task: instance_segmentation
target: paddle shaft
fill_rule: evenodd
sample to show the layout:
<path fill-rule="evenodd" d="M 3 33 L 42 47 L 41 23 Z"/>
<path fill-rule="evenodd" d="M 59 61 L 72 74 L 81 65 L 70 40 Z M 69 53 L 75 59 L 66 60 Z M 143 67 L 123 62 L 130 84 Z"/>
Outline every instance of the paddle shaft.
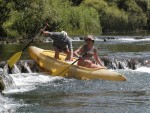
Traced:
<path fill-rule="evenodd" d="M 42 31 L 40 31 L 37 36 L 36 36 L 33 38 L 32 39 L 22 50 L 23 52 L 34 40 L 34 39 L 40 35 Z M 46 25 L 43 29 L 44 31 L 47 27 L 47 23 Z"/>
<path fill-rule="evenodd" d="M 69 66 L 71 66 L 77 62 L 78 60 L 86 55 L 88 51 L 86 52 L 82 55 L 83 56 L 79 58 L 72 63 L 70 64 L 72 65 L 70 65 L 65 69 L 59 73 L 57 74 L 59 75 L 64 72 L 68 69 L 71 67 Z"/>
<path fill-rule="evenodd" d="M 16 53 L 8 60 L 7 64 L 8 64 L 10 68 L 20 59 L 22 53 L 33 41 L 35 37 L 22 49 L 22 51 Z M 41 32 L 41 29 L 39 33 L 36 37 L 40 35 L 42 31 Z M 42 29 L 47 29 L 45 28 L 49 25 L 45 24 L 47 25 Z"/>

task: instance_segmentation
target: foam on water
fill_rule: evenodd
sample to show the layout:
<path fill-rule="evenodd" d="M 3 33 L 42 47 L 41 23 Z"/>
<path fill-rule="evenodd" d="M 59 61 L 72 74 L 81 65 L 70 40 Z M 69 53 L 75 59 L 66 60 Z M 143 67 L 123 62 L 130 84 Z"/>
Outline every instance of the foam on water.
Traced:
<path fill-rule="evenodd" d="M 139 68 L 138 68 L 134 71 L 145 72 L 150 73 L 150 68 L 148 67 L 141 67 Z"/>
<path fill-rule="evenodd" d="M 18 101 L 15 101 L 15 99 L 7 97 L 4 96 L 0 94 L 0 113 L 15 113 L 16 109 L 19 107 L 25 106 L 29 106 L 29 105 L 24 103 L 22 100 Z"/>
<path fill-rule="evenodd" d="M 11 87 L 6 88 L 2 93 L 4 95 L 0 95 L 0 113 L 3 112 L 9 113 L 13 113 L 15 112 L 17 108 L 19 108 L 23 106 L 30 106 L 29 104 L 25 104 L 23 100 L 21 100 L 17 101 L 12 98 L 6 96 L 9 95 L 15 94 L 19 93 L 28 92 L 32 90 L 35 90 L 37 87 L 37 85 L 40 85 L 44 83 L 52 82 L 56 80 L 61 79 L 61 77 L 55 77 L 47 76 L 46 74 L 40 73 L 42 74 L 38 73 L 21 73 L 19 74 L 12 74 L 8 75 L 11 76 L 14 81 L 15 85 Z"/>
<path fill-rule="evenodd" d="M 26 92 L 36 89 L 36 86 L 39 84 L 50 82 L 60 78 L 61 77 L 56 77 L 46 76 L 46 74 L 30 73 L 21 73 L 19 74 L 12 74 L 10 75 L 13 79 L 15 83 L 15 87 L 14 85 L 13 88 L 11 87 L 4 90 L 3 93 L 7 93 L 5 94 L 12 93 L 10 94 L 15 93 Z"/>
<path fill-rule="evenodd" d="M 150 41 L 150 38 L 137 39 L 130 37 L 119 37 L 116 39 L 114 39 L 114 41 L 119 40 L 117 41 L 128 42 L 138 42 L 141 41 L 139 42 L 144 41 Z"/>

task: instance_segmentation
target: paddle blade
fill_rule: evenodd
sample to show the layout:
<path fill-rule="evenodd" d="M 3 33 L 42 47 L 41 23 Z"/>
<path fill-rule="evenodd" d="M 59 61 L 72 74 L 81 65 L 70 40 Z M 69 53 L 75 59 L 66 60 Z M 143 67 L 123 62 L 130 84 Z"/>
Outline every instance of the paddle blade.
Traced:
<path fill-rule="evenodd" d="M 70 66 L 71 65 L 67 66 L 64 66 L 58 69 L 53 73 L 50 75 L 57 76 L 65 76 Z"/>
<path fill-rule="evenodd" d="M 13 55 L 7 62 L 7 64 L 8 64 L 10 68 L 20 59 L 22 52 L 23 51 L 19 52 L 18 52 Z"/>

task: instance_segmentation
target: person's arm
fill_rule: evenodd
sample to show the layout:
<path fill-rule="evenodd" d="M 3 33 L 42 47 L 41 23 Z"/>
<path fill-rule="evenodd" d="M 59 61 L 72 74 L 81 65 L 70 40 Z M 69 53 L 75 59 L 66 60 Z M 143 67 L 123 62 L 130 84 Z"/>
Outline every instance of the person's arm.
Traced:
<path fill-rule="evenodd" d="M 76 50 L 74 52 L 74 56 L 76 57 L 80 57 L 79 53 L 82 51 L 82 46 L 81 46 Z"/>
<path fill-rule="evenodd" d="M 102 61 L 99 57 L 97 53 L 97 50 L 95 48 L 94 53 L 94 58 L 99 65 L 105 67 L 103 63 L 102 62 Z"/>
<path fill-rule="evenodd" d="M 52 32 L 46 31 L 44 31 L 42 32 L 44 36 L 48 36 L 52 35 Z"/>

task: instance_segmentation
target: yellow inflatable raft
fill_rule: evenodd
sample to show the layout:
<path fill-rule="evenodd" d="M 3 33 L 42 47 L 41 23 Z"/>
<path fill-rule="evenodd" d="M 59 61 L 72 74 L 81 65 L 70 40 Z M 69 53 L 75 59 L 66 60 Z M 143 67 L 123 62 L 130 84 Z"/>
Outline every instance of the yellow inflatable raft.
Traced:
<path fill-rule="evenodd" d="M 100 69 L 95 69 L 87 68 L 80 66 L 75 65 L 77 64 L 71 65 L 72 62 L 65 62 L 64 60 L 66 56 L 64 55 L 66 54 L 60 54 L 60 56 L 61 60 L 56 60 L 58 59 L 53 58 L 55 52 L 50 50 L 45 50 L 34 46 L 30 46 L 32 47 L 29 47 L 28 51 L 31 58 L 38 63 L 40 67 L 41 67 L 50 73 L 51 75 L 60 69 L 63 69 L 64 67 L 64 71 L 67 67 L 66 74 L 65 72 L 64 77 L 74 78 L 81 79 L 100 79 L 105 80 L 122 81 L 126 81 L 126 77 L 123 75 L 118 73 L 111 70 L 99 68 Z M 60 76 L 59 74 L 55 76 Z M 73 62 L 76 60 L 75 58 Z"/>

